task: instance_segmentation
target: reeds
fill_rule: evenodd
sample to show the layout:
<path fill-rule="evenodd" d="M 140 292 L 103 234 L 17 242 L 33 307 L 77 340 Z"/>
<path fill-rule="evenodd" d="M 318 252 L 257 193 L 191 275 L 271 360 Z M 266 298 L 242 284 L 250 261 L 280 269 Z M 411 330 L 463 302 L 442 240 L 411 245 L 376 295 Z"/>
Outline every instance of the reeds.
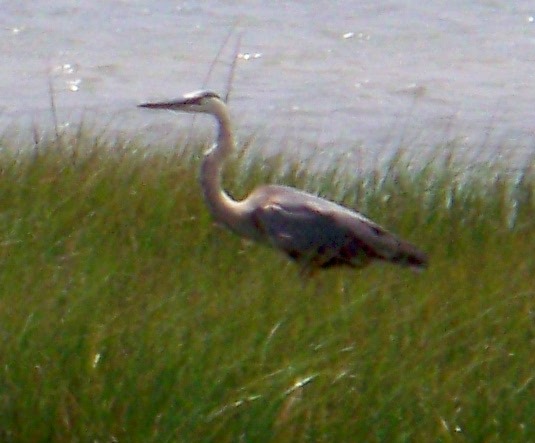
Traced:
<path fill-rule="evenodd" d="M 255 442 L 314 441 L 534 441 L 535 358 L 535 282 L 534 162 L 517 172 L 496 164 L 469 170 L 451 159 L 419 164 L 403 153 L 384 168 L 353 177 L 333 169 L 307 174 L 303 164 L 244 156 L 230 164 L 225 178 L 232 194 L 241 198 L 255 185 L 268 181 L 300 186 L 354 207 L 429 252 L 431 264 L 427 271 L 417 275 L 395 266 L 377 265 L 359 271 L 335 270 L 323 273 L 304 287 L 295 266 L 273 250 L 246 242 L 213 224 L 201 198 L 197 177 L 199 143 L 169 151 L 146 146 L 141 140 L 113 140 L 84 130 L 48 140 L 36 136 L 34 149 L 20 149 L 4 137 L 0 159 L 0 441 L 42 441 L 159 442 L 172 441 Z"/>

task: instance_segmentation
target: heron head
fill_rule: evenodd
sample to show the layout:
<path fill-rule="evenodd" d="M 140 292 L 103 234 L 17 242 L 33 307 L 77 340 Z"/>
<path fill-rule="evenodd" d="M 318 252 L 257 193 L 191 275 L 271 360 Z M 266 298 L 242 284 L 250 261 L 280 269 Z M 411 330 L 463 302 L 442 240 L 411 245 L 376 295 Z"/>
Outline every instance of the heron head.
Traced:
<path fill-rule="evenodd" d="M 168 101 L 145 103 L 138 105 L 138 107 L 152 109 L 163 109 L 177 111 L 196 113 L 214 113 L 214 106 L 222 102 L 222 100 L 219 95 L 211 91 L 201 90 L 199 91 L 191 92 L 178 99 Z"/>

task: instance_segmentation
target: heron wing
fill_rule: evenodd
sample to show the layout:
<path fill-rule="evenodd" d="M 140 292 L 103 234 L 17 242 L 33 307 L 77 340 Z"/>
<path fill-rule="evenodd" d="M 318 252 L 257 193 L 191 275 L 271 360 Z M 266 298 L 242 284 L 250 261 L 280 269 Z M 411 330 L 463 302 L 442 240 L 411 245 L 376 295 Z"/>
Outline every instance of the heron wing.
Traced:
<path fill-rule="evenodd" d="M 284 251 L 292 258 L 310 267 L 327 267 L 343 264 L 357 267 L 365 265 L 375 258 L 412 267 L 416 269 L 426 267 L 428 260 L 426 254 L 407 241 L 401 239 L 359 213 L 325 199 L 292 188 L 281 186 L 266 186 L 256 191 L 251 197 L 253 221 L 260 236 L 276 247 Z"/>
<path fill-rule="evenodd" d="M 372 221 L 357 213 L 337 204 L 291 188 L 279 187 L 268 187 L 261 204 L 257 205 L 253 216 L 258 227 L 272 245 L 284 251 L 295 260 L 306 262 L 316 266 L 325 267 L 341 264 L 356 266 L 364 265 L 374 258 L 382 258 L 380 250 L 387 247 L 384 237 L 394 237 Z"/>

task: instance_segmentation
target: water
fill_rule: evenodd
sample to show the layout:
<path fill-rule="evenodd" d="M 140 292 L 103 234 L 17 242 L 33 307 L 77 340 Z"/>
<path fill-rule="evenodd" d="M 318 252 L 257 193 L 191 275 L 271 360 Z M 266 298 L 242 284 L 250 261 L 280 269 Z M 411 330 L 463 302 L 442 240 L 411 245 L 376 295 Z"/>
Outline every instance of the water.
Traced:
<path fill-rule="evenodd" d="M 110 121 L 124 132 L 146 131 L 164 135 L 183 131 L 191 122 L 189 117 L 139 111 L 134 105 L 148 99 L 171 98 L 202 86 L 219 47 L 231 28 L 243 35 L 230 103 L 239 133 L 244 138 L 254 133 L 265 149 L 317 152 L 325 159 L 363 150 L 376 159 L 386 156 L 400 144 L 416 152 L 454 138 L 468 146 L 480 146 L 475 161 L 502 154 L 521 163 L 535 148 L 535 5 L 532 0 L 442 1 L 361 1 L 339 0 L 248 2 L 215 1 L 127 0 L 81 2 L 74 0 L 0 1 L 0 51 L 3 63 L 0 72 L 0 106 L 3 122 L 50 121 L 49 80 L 52 84 L 61 124 L 75 123 L 81 118 Z M 232 37 L 206 86 L 224 94 L 236 38 Z"/>

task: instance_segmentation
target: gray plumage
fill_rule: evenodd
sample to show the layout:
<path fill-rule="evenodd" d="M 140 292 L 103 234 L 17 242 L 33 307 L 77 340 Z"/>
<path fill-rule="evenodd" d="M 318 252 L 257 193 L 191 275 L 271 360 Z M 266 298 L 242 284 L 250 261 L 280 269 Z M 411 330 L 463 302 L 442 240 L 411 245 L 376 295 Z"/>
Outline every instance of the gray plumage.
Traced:
<path fill-rule="evenodd" d="M 291 258 L 299 263 L 306 274 L 316 269 L 342 265 L 361 268 L 375 259 L 408 266 L 417 269 L 426 267 L 428 262 L 427 256 L 412 244 L 399 238 L 359 213 L 330 201 L 290 187 L 270 185 L 258 187 L 243 201 L 234 201 L 221 187 L 221 176 L 223 163 L 234 147 L 230 118 L 226 105 L 216 93 L 208 91 L 197 91 L 173 101 L 140 104 L 141 108 L 158 109 L 212 114 L 219 124 L 217 143 L 205 154 L 201 169 L 201 183 L 206 201 L 214 218 L 239 235 L 268 244 L 284 252 Z"/>

